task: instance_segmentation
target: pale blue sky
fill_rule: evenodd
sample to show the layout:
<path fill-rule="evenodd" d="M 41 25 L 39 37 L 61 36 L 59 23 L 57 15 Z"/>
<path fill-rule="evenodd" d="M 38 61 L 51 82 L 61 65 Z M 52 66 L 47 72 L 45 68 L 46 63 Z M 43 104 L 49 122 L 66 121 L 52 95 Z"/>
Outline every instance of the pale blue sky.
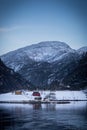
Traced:
<path fill-rule="evenodd" d="M 33 44 L 43 41 L 61 41 L 65 42 L 71 46 L 72 48 L 77 49 L 83 46 L 87 46 L 87 0 L 0 0 L 0 55 L 19 48 Z"/>

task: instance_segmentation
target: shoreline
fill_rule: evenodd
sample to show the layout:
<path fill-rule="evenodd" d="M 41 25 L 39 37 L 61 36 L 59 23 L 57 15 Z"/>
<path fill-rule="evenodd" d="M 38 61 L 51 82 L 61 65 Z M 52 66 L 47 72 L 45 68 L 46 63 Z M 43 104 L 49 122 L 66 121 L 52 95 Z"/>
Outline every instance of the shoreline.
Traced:
<path fill-rule="evenodd" d="M 53 103 L 58 104 L 69 104 L 71 102 L 78 102 L 82 101 L 80 102 L 86 101 L 87 101 L 87 100 L 60 100 L 56 101 L 0 101 L 0 103 L 4 103 L 13 104 L 49 104 Z"/>
<path fill-rule="evenodd" d="M 33 95 L 33 92 L 31 91 L 17 91 L 13 93 L 11 92 L 4 94 L 0 94 L 0 103 L 9 103 L 24 104 L 33 104 L 37 103 L 44 104 L 48 104 L 52 103 L 59 104 L 66 104 L 71 102 L 86 101 L 87 101 L 87 95 L 82 91 L 57 91 L 53 92 L 45 91 L 38 91 L 39 95 Z"/>

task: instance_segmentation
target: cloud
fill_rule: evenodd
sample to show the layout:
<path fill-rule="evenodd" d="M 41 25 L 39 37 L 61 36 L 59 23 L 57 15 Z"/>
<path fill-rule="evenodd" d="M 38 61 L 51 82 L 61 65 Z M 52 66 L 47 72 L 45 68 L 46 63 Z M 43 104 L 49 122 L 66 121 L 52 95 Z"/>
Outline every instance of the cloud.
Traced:
<path fill-rule="evenodd" d="M 0 31 L 1 33 L 8 32 L 21 29 L 28 29 L 30 27 L 28 26 L 13 26 L 15 27 L 3 28 L 1 26 Z"/>

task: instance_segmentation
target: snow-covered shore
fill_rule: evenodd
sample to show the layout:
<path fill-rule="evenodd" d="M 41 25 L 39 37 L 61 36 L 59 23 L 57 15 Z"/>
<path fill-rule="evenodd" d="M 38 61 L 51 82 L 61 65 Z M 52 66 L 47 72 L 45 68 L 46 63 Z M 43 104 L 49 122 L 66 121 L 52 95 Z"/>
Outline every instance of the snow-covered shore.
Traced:
<path fill-rule="evenodd" d="M 26 102 L 33 101 L 34 100 L 33 95 L 32 96 L 33 91 L 24 91 L 19 95 L 14 94 L 16 93 L 13 93 L 9 92 L 11 93 L 0 94 L 0 102 Z M 56 100 L 61 101 L 59 100 L 64 101 L 68 101 L 66 100 L 72 101 L 73 100 L 74 101 L 79 100 L 77 101 L 82 101 L 87 100 L 86 94 L 82 91 L 53 91 L 53 93 L 55 93 Z M 41 102 L 42 101 L 43 101 L 46 96 L 49 95 L 50 91 L 39 91 L 42 98 Z"/>

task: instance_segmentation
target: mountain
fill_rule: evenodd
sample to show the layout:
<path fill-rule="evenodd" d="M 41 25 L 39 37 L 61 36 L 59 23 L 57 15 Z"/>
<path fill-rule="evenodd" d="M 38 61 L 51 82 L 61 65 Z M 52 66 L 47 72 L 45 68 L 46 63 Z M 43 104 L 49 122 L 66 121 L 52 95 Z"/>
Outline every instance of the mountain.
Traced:
<path fill-rule="evenodd" d="M 23 89 L 28 89 L 30 85 L 30 84 L 17 73 L 16 73 L 11 69 L 7 67 L 6 66 L 1 60 L 0 58 L 0 93 L 2 93 L 16 90 Z"/>
<path fill-rule="evenodd" d="M 4 55 L 1 57 L 3 61 L 4 61 L 7 66 L 15 70 L 15 71 L 19 71 L 24 65 L 25 64 L 26 66 L 27 62 L 49 62 L 49 63 L 59 60 L 63 57 L 66 57 L 64 56 L 68 54 L 66 53 L 73 53 L 76 51 L 72 49 L 65 43 L 56 41 L 49 42 L 51 41 L 46 41 L 48 42 L 41 42 L 38 44 L 36 44 L 22 48 Z"/>
<path fill-rule="evenodd" d="M 82 55 L 82 54 L 87 52 L 87 46 L 83 46 L 85 47 L 81 47 L 81 48 L 77 50 L 80 55 Z"/>
<path fill-rule="evenodd" d="M 87 89 L 87 51 L 86 53 L 82 53 L 84 54 L 82 55 L 80 60 L 79 61 L 77 66 L 73 72 L 67 76 L 66 76 L 65 80 L 64 78 L 66 85 L 68 82 L 71 86 L 75 87 L 71 89 L 77 88 L 75 89 L 82 89 L 80 88 Z"/>
<path fill-rule="evenodd" d="M 71 81 L 67 82 L 69 80 L 65 77 L 69 77 L 76 69 L 78 67 L 79 61 L 81 58 L 82 52 L 80 55 L 79 50 L 74 50 L 67 45 L 66 43 L 57 41 L 47 41 L 45 42 L 40 42 L 40 43 L 25 47 L 6 54 L 2 56 L 1 57 L 1 58 L 6 65 L 11 68 L 16 72 L 18 73 L 25 79 L 29 82 L 30 82 L 35 86 L 41 89 L 44 88 L 49 89 L 53 88 L 60 89 L 66 89 L 67 87 L 67 86 L 71 85 L 71 88 L 73 88 L 76 86 L 73 84 L 71 84 Z"/>
<path fill-rule="evenodd" d="M 35 62 L 47 62 L 49 63 L 54 62 L 60 60 L 64 57 L 66 57 L 67 54 L 71 53 L 75 53 L 75 50 L 71 49 L 67 44 L 62 42 L 52 41 L 53 42 L 47 41 L 49 42 L 42 42 L 38 44 L 36 44 L 22 48 L 12 52 L 10 52 L 6 54 L 1 57 L 3 61 L 4 61 L 7 66 L 15 70 L 15 71 L 19 71 L 23 66 L 27 64 L 28 61 L 30 63 Z"/>

